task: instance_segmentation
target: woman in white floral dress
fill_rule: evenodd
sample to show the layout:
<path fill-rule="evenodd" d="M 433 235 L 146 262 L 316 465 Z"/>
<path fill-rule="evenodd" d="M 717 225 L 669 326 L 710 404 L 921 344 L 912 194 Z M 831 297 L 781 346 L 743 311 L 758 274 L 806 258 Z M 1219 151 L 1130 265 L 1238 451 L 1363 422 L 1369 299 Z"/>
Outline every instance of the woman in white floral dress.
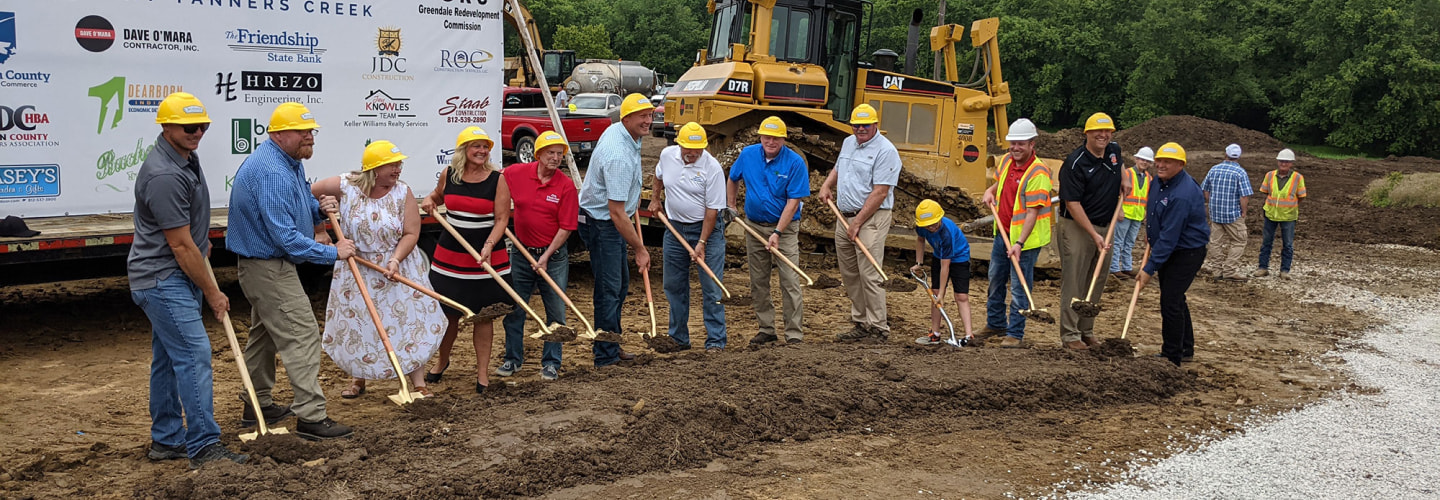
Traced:
<path fill-rule="evenodd" d="M 345 236 L 355 242 L 359 256 L 386 267 L 385 274 L 361 266 L 361 273 L 403 369 L 418 392 L 431 395 L 423 379 L 425 364 L 436 351 L 447 321 L 436 300 L 389 278 L 397 274 L 429 288 L 428 265 L 422 252 L 415 252 L 421 224 L 418 205 L 408 186 L 399 180 L 404 156 L 394 144 L 382 140 L 368 144 L 362 159 L 362 170 L 345 175 L 322 179 L 312 186 L 312 194 L 335 196 L 341 205 L 338 219 Z M 355 398 L 365 393 L 365 379 L 392 379 L 397 375 L 376 330 L 348 264 L 337 260 L 333 273 L 321 346 L 335 363 L 354 378 L 341 395 L 345 398 Z"/>

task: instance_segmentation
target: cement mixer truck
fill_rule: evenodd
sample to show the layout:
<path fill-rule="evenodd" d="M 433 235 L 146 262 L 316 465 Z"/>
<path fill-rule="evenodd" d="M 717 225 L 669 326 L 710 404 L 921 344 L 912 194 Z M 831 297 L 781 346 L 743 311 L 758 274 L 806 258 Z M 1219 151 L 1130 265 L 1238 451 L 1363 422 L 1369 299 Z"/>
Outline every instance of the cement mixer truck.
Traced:
<path fill-rule="evenodd" d="M 658 76 L 653 70 L 633 61 L 627 61 L 596 59 L 588 59 L 577 65 L 571 75 L 563 82 L 563 87 L 568 94 L 572 96 L 583 93 L 608 93 L 622 95 L 638 93 L 648 96 L 657 91 L 661 82 Z"/>

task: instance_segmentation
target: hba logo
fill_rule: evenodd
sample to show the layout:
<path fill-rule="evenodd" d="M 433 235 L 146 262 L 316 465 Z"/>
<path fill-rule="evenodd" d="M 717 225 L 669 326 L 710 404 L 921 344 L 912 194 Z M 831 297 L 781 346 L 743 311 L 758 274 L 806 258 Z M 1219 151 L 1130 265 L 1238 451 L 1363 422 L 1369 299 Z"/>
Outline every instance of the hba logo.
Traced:
<path fill-rule="evenodd" d="M 399 75 L 408 72 L 405 68 L 406 59 L 400 56 L 402 48 L 401 30 L 397 28 L 379 28 L 376 40 L 377 56 L 372 57 L 372 66 L 370 74 L 364 76 L 365 79 L 414 80 L 411 76 Z"/>
<path fill-rule="evenodd" d="M 23 105 L 12 108 L 0 104 L 0 131 L 7 132 L 13 129 L 24 131 L 34 131 L 38 125 L 50 123 L 48 115 L 37 111 L 33 105 Z"/>
<path fill-rule="evenodd" d="M 14 55 L 17 42 L 16 33 L 16 20 L 14 12 L 0 12 L 0 64 L 5 63 L 10 57 Z"/>
<path fill-rule="evenodd" d="M 247 118 L 231 119 L 232 138 L 231 145 L 232 154 L 250 154 L 260 138 L 264 137 L 267 132 L 267 127 L 260 120 Z"/>
<path fill-rule="evenodd" d="M 102 52 L 110 48 L 115 40 L 115 31 L 113 25 L 106 19 L 97 15 L 90 15 L 79 20 L 75 28 L 74 35 L 80 46 L 91 52 Z"/>
<path fill-rule="evenodd" d="M 363 107 L 364 111 L 356 116 L 363 118 L 402 118 L 415 117 L 410 108 L 410 99 L 393 97 L 382 90 L 376 90 L 370 91 L 365 99 Z"/>

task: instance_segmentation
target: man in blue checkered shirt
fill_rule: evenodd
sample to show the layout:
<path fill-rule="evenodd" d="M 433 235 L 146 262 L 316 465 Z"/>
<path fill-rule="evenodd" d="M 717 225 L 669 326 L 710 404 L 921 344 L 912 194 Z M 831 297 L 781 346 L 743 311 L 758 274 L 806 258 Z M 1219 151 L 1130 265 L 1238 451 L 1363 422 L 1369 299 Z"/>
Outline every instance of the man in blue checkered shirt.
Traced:
<path fill-rule="evenodd" d="M 1253 193 L 1248 174 L 1237 162 L 1243 152 L 1238 144 L 1231 144 L 1226 147 L 1226 160 L 1211 167 L 1201 186 L 1207 201 L 1207 211 L 1211 232 L 1208 248 L 1209 259 L 1208 266 L 1217 280 L 1240 281 L 1245 280 L 1239 269 L 1248 234 L 1245 222 L 1248 198 Z"/>

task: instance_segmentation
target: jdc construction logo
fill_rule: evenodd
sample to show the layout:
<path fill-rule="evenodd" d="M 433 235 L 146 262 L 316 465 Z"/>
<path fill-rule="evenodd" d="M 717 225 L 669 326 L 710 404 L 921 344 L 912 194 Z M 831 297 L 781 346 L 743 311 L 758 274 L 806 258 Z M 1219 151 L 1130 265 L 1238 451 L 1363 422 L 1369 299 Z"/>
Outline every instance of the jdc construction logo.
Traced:
<path fill-rule="evenodd" d="M 258 143 L 267 133 L 267 127 L 261 120 L 248 118 L 231 119 L 231 154 L 251 154 Z"/>
<path fill-rule="evenodd" d="M 378 29 L 376 39 L 377 55 L 373 56 L 370 72 L 362 76 L 362 79 L 371 80 L 394 80 L 413 81 L 414 77 L 406 74 L 407 59 L 401 56 L 402 44 L 401 28 L 382 27 Z"/>
<path fill-rule="evenodd" d="M 328 50 L 320 47 L 320 38 L 309 33 L 282 31 L 278 33 L 252 29 L 240 28 L 225 32 L 225 39 L 230 42 L 227 46 L 233 51 L 244 53 L 265 53 L 267 62 L 298 63 L 322 63 L 321 57 Z"/>

